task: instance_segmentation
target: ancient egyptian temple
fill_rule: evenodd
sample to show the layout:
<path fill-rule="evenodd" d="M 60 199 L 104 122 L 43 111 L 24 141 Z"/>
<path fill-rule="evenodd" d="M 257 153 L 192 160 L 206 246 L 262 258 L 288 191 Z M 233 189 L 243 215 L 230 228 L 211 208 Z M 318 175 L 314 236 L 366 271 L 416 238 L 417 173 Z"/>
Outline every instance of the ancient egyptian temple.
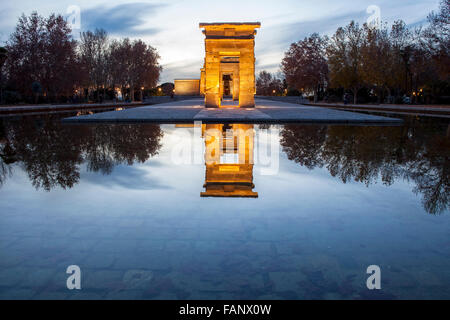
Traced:
<path fill-rule="evenodd" d="M 205 35 L 205 57 L 204 66 L 201 70 L 200 89 L 200 93 L 205 96 L 205 107 L 209 108 L 228 107 L 233 107 L 250 108 L 255 106 L 254 98 L 255 92 L 255 56 L 254 52 L 256 29 L 261 27 L 259 22 L 253 22 L 251 23 L 200 23 L 200 27 Z"/>

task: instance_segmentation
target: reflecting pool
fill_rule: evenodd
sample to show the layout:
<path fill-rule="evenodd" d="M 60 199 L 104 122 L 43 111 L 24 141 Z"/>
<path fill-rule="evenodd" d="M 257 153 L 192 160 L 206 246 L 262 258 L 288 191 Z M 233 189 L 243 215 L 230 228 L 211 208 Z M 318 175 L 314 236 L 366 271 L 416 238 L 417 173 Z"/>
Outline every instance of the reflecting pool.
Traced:
<path fill-rule="evenodd" d="M 210 124 L 182 125 L 165 124 L 63 125 L 58 115 L 0 118 L 0 299 L 406 299 L 450 298 L 450 213 L 448 207 L 450 188 L 450 122 L 434 118 L 405 117 L 403 126 L 284 125 Z M 367 270 L 371 264 L 381 267 L 381 290 L 367 290 Z M 68 290 L 66 268 L 77 264 L 81 270 L 81 290 Z"/>

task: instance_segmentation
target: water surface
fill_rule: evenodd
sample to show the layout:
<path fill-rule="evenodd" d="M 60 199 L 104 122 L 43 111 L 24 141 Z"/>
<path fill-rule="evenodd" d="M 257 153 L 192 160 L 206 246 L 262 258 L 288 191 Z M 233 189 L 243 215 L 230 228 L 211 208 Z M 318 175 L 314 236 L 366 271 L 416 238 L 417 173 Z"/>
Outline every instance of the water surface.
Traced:
<path fill-rule="evenodd" d="M 448 122 L 430 118 L 405 118 L 404 126 L 388 127 L 291 125 L 279 126 L 253 125 L 212 125 L 200 128 L 178 125 L 62 125 L 57 115 L 0 119 L 0 297 L 5 299 L 361 299 L 450 298 L 450 217 L 448 207 L 450 165 L 450 132 Z M 77 264 L 82 269 L 82 290 L 69 291 L 66 287 L 66 267 Z M 368 265 L 379 265 L 382 273 L 382 290 L 368 290 L 366 285 Z M 264 145 L 274 140 L 279 148 L 279 157 L 267 164 L 262 161 Z M 251 138 L 227 138 L 226 130 L 253 132 Z M 244 146 L 232 150 L 224 148 L 222 142 L 232 139 Z M 204 156 L 213 141 L 220 143 L 220 152 Z M 190 155 L 181 159 L 176 155 L 184 152 Z"/>

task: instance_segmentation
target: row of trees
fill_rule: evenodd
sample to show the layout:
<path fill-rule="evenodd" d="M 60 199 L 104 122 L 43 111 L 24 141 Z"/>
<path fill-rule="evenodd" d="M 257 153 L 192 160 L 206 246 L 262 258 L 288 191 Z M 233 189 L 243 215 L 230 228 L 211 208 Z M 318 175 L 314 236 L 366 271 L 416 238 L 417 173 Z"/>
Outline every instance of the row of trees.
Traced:
<path fill-rule="evenodd" d="M 269 96 L 272 95 L 278 95 L 282 94 L 287 87 L 286 82 L 283 78 L 283 80 L 276 76 L 266 71 L 261 71 L 256 81 L 256 94 L 259 95 Z"/>
<path fill-rule="evenodd" d="M 93 95 L 96 100 L 101 100 L 108 95 L 113 98 L 119 90 L 123 95 L 126 91 L 130 100 L 134 100 L 136 91 L 142 93 L 142 87 L 149 88 L 155 87 L 159 78 L 162 68 L 159 63 L 159 56 L 156 49 L 140 40 L 131 40 L 127 38 L 119 40 L 110 40 L 105 30 L 86 31 L 82 33 L 79 42 L 72 39 L 70 27 L 62 16 L 53 14 L 47 18 L 40 16 L 35 12 L 28 16 L 22 15 L 19 19 L 18 23 L 5 48 L 0 51 L 1 86 L 6 86 L 9 100 L 16 100 L 10 95 L 19 94 L 23 99 L 36 101 L 40 100 L 55 101 L 76 97 L 86 99 Z"/>
<path fill-rule="evenodd" d="M 314 34 L 291 45 L 280 65 L 288 87 L 313 96 L 316 102 L 322 92 L 329 95 L 346 92 L 351 92 L 355 104 L 358 100 L 358 96 L 363 90 L 379 102 L 400 102 L 408 96 L 408 101 L 435 102 L 442 102 L 445 97 L 450 95 L 450 60 L 449 56 L 450 44 L 449 34 L 450 0 L 441 0 L 439 13 L 431 13 L 428 17 L 429 25 L 425 28 L 420 27 L 413 30 L 407 27 L 403 21 L 397 21 L 389 28 L 385 23 L 377 28 L 359 24 L 353 21 L 345 27 L 341 27 L 330 37 Z M 259 92 L 270 92 L 271 83 L 264 82 L 260 74 Z"/>

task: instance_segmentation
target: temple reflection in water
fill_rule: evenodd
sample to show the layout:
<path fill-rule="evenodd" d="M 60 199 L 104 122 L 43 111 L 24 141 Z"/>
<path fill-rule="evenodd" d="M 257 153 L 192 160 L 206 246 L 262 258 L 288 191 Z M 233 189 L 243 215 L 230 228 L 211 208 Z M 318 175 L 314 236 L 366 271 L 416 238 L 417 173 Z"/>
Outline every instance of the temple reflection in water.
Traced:
<path fill-rule="evenodd" d="M 206 170 L 204 187 L 205 191 L 201 193 L 201 197 L 234 197 L 257 198 L 259 193 L 252 191 L 256 187 L 253 183 L 253 171 L 254 133 L 254 129 L 253 125 L 241 124 L 207 124 L 202 126 L 202 136 L 205 142 L 205 162 Z"/>

